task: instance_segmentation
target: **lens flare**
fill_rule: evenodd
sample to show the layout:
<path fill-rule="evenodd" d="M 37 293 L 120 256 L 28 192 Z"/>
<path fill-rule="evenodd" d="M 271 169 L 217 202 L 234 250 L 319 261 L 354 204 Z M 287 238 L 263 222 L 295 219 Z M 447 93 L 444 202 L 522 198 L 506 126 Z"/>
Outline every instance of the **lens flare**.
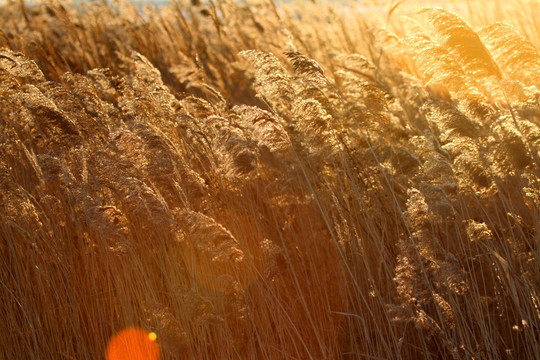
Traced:
<path fill-rule="evenodd" d="M 158 360 L 160 357 L 160 348 L 156 341 L 157 335 L 153 332 L 149 332 L 142 329 L 132 328 L 126 328 L 112 337 L 108 344 L 106 352 L 106 360 Z"/>

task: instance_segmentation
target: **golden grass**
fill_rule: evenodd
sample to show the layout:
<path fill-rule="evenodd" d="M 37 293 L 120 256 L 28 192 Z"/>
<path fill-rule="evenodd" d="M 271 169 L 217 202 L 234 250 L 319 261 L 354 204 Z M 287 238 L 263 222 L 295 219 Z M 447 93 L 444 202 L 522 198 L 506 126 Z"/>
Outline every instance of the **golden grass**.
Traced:
<path fill-rule="evenodd" d="M 540 80 L 539 33 L 534 16 L 538 2 L 509 2 L 499 9 L 479 1 L 451 2 L 448 6 L 461 14 L 441 9 L 421 10 L 403 2 L 367 7 L 368 15 L 356 13 L 353 6 L 307 3 L 175 1 L 165 8 L 138 8 L 124 1 L 78 5 L 52 0 L 31 5 L 13 1 L 0 6 L 0 306 L 2 310 L 0 359 L 104 359 L 113 338 L 127 328 L 143 341 L 157 341 L 162 359 L 299 359 L 540 358 L 540 210 Z"/>

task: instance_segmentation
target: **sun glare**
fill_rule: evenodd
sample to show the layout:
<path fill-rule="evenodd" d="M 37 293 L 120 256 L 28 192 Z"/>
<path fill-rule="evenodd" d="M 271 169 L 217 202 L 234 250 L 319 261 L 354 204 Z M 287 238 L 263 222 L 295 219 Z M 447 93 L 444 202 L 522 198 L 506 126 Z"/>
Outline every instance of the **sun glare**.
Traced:
<path fill-rule="evenodd" d="M 123 330 L 111 338 L 107 347 L 106 356 L 106 360 L 158 360 L 160 357 L 160 348 L 156 341 L 157 337 L 156 333 L 134 328 L 129 328 L 124 330 Z"/>

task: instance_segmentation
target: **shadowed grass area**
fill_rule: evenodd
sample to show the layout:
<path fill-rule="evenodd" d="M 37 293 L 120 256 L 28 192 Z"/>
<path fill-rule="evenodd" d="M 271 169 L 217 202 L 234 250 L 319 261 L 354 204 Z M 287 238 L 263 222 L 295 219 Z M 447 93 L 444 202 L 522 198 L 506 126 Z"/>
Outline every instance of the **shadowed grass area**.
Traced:
<path fill-rule="evenodd" d="M 540 3 L 509 2 L 500 7 L 474 1 L 448 3 L 448 11 L 405 3 L 347 5 L 193 0 L 173 2 L 167 6 L 138 8 L 127 2 L 73 4 L 56 0 L 37 3 L 11 2 L 0 6 L 0 195 L 0 305 L 2 309 L 0 359 L 115 359 L 127 348 L 167 359 L 339 359 L 540 358 L 540 273 L 538 248 L 540 216 L 540 72 L 539 39 L 534 14 Z"/>

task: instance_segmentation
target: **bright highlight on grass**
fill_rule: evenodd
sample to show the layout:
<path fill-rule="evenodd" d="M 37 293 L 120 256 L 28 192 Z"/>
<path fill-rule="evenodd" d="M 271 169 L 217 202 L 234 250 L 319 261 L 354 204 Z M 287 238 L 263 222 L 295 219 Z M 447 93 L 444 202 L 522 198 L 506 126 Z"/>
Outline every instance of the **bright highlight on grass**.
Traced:
<path fill-rule="evenodd" d="M 160 357 L 160 350 L 159 346 L 156 342 L 157 337 L 156 333 L 146 331 L 142 329 L 132 328 L 127 328 L 113 336 L 107 347 L 106 354 L 106 360 L 158 360 Z"/>

